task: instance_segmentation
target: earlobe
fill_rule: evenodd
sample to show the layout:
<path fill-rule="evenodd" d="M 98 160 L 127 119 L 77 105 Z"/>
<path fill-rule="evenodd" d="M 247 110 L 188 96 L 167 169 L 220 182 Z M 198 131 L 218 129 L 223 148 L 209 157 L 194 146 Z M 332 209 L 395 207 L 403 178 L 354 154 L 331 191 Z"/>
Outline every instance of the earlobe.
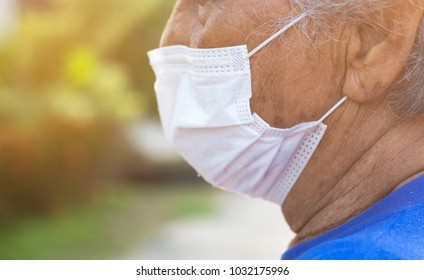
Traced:
<path fill-rule="evenodd" d="M 413 5 L 408 1 L 404 1 L 396 10 L 390 13 L 386 13 L 380 18 L 376 18 L 375 25 L 384 28 L 372 28 L 355 25 L 349 26 L 350 38 L 347 45 L 346 58 L 347 64 L 346 75 L 343 90 L 343 95 L 347 96 L 353 101 L 359 103 L 365 103 L 374 101 L 385 98 L 387 91 L 403 71 L 406 60 L 413 47 L 423 10 L 415 5 Z"/>

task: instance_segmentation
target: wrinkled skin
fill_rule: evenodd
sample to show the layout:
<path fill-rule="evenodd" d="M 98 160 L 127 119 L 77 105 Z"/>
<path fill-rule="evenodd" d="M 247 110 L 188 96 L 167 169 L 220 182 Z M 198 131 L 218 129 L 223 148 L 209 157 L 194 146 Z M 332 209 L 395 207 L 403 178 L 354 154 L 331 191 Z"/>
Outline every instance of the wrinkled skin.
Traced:
<path fill-rule="evenodd" d="M 345 66 L 341 45 L 336 52 L 330 44 L 323 48 L 320 55 L 313 49 L 307 38 L 296 36 L 295 30 L 289 30 L 284 38 L 275 41 L 251 59 L 253 87 L 252 111 L 257 113 L 272 125 L 276 127 L 290 127 L 300 122 L 318 119 L 341 98 L 341 85 Z M 211 48 L 247 44 L 250 51 L 277 30 L 263 23 L 275 23 L 280 15 L 288 15 L 293 14 L 293 9 L 289 4 L 281 5 L 285 1 L 270 1 L 240 0 L 226 1 L 222 0 L 214 1 L 179 1 L 164 33 L 161 46 L 181 44 L 196 48 Z M 296 114 L 292 112 L 296 107 Z"/>
<path fill-rule="evenodd" d="M 422 159 L 424 154 L 424 120 L 422 115 L 401 119 L 395 116 L 386 105 L 388 90 L 402 72 L 407 55 L 411 51 L 423 9 L 404 1 L 398 8 L 401 12 L 389 16 L 398 24 L 388 24 L 388 19 L 382 17 L 378 23 L 387 26 L 394 34 L 381 36 L 379 31 L 367 32 L 355 25 L 345 25 L 332 32 L 330 40 L 322 34 L 314 35 L 314 42 L 326 42 L 314 46 L 306 35 L 294 27 L 251 58 L 253 96 L 250 108 L 274 127 L 286 128 L 307 121 L 317 120 L 343 96 L 348 96 L 349 100 L 324 122 L 329 126 L 323 140 L 282 207 L 286 220 L 297 235 L 292 245 L 314 237 L 337 226 L 368 208 L 389 193 L 404 181 L 424 170 Z M 211 48 L 247 44 L 250 51 L 278 29 L 273 25 L 280 17 L 293 17 L 300 12 L 286 0 L 179 0 L 163 34 L 161 46 L 184 45 L 195 48 Z"/>

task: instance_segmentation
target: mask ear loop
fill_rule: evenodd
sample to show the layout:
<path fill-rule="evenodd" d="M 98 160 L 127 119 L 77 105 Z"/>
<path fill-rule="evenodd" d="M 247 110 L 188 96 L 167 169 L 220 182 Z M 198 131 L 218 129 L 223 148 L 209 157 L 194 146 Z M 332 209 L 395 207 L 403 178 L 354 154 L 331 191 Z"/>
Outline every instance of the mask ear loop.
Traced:
<path fill-rule="evenodd" d="M 348 98 L 348 97 L 344 96 L 346 97 L 344 97 L 328 111 L 318 122 L 320 124 L 330 115 L 344 103 Z"/>
<path fill-rule="evenodd" d="M 302 13 L 296 17 L 290 22 L 270 37 L 255 48 L 250 52 L 248 54 L 248 58 L 250 58 L 279 36 L 292 27 L 297 23 L 306 17 L 307 17 L 307 13 Z M 330 115 L 344 103 L 348 98 L 349 97 L 343 97 L 340 101 L 331 108 L 318 122 L 319 124 L 321 123 Z"/>
<path fill-rule="evenodd" d="M 248 58 L 250 58 L 275 39 L 286 31 L 301 20 L 307 16 L 307 14 L 306 13 L 302 13 L 296 17 L 290 22 L 281 29 L 266 40 L 250 52 L 248 54 Z"/>

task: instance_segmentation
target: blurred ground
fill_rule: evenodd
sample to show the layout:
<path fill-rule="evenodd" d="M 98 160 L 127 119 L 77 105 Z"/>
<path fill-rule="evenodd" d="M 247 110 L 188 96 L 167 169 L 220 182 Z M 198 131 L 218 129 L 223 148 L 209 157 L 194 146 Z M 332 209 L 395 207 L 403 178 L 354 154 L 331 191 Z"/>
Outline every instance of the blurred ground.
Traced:
<path fill-rule="evenodd" d="M 195 259 L 199 260 L 216 259 L 226 260 L 231 259 L 279 259 L 281 255 L 294 235 L 284 222 L 278 206 L 260 200 L 248 198 L 233 194 L 220 193 L 215 195 L 213 202 L 218 210 L 212 215 L 177 220 L 166 227 L 148 241 L 146 245 L 142 245 L 129 255 L 128 259 Z"/>

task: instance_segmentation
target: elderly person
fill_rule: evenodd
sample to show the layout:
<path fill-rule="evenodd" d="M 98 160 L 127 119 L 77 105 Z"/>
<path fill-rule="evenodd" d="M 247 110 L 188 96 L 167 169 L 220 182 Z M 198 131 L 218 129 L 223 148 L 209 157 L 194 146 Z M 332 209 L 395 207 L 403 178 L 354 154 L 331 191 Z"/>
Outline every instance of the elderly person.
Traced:
<path fill-rule="evenodd" d="M 160 49 L 148 53 L 157 77 L 156 90 L 161 118 L 166 135 L 185 159 L 209 182 L 221 188 L 263 198 L 281 205 L 286 220 L 296 235 L 283 259 L 424 259 L 424 20 L 423 13 L 424 1 L 416 0 L 179 0 L 165 30 Z"/>

